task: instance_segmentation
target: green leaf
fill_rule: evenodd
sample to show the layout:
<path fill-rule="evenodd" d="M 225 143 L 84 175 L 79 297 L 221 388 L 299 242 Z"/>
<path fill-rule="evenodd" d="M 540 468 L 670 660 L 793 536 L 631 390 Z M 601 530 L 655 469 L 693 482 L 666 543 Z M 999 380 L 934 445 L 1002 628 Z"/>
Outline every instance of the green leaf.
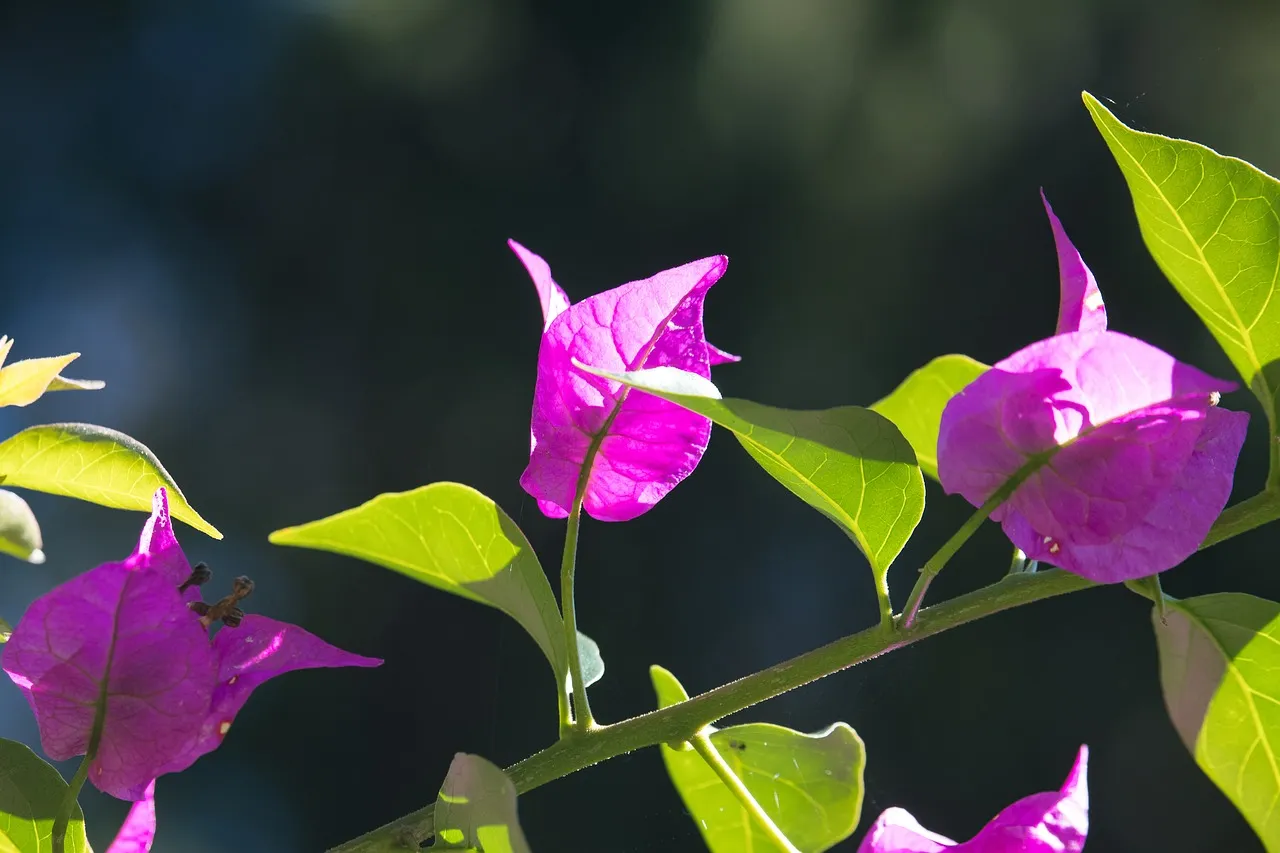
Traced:
<path fill-rule="evenodd" d="M 712 730 L 711 742 L 759 804 L 794 846 L 805 853 L 824 852 L 852 834 L 858 823 L 862 802 L 865 753 L 862 741 L 851 727 L 839 722 L 816 734 L 805 734 L 773 724 L 753 723 Z M 670 777 L 712 853 L 769 853 L 782 849 L 760 831 L 735 796 L 694 750 L 663 745 L 661 750 Z M 650 670 L 660 709 L 689 698 L 672 673 L 655 665 Z"/>
<path fill-rule="evenodd" d="M 89 424 L 62 423 L 27 428 L 0 443 L 0 481 L 7 485 L 71 497 L 113 508 L 151 512 L 154 491 L 162 486 L 168 490 L 170 509 L 173 516 L 215 539 L 223 536 L 190 506 L 180 488 L 151 451 L 133 438 L 114 430 Z"/>
<path fill-rule="evenodd" d="M 1280 850 L 1280 604 L 1245 594 L 1223 593 L 1180 600 L 1167 599 L 1165 622 L 1152 613 L 1160 653 L 1162 689 L 1172 722 L 1201 769 L 1233 802 L 1260 837 L 1268 851 Z"/>
<path fill-rule="evenodd" d="M 1273 299 L 1280 284 L 1280 182 L 1245 161 L 1222 155 L 1200 144 L 1130 129 L 1087 92 L 1084 101 L 1127 181 L 1145 244 L 1165 274 L 1210 330 L 1263 405 L 1274 436 L 1278 427 L 1277 394 L 1280 389 L 1280 300 Z"/>
<path fill-rule="evenodd" d="M 57 771 L 23 744 L 0 738 L 0 838 L 5 838 L 22 853 L 50 853 L 52 849 L 52 827 L 68 786 Z M 65 853 L 86 853 L 90 849 L 86 838 L 82 812 L 76 804 L 65 837 Z"/>
<path fill-rule="evenodd" d="M 474 850 L 483 853 L 532 853 L 518 821 L 516 791 L 510 779 L 498 767 L 478 756 L 458 752 L 454 759 L 439 794 L 434 813 L 435 841 L 430 850 Z"/>
<path fill-rule="evenodd" d="M 589 687 L 600 680 L 605 673 L 605 665 L 598 644 L 590 637 L 579 631 L 577 636 L 579 656 L 584 686 Z"/>
<path fill-rule="evenodd" d="M 71 391 L 91 391 L 105 389 L 106 383 L 101 380 L 91 380 L 75 379 L 58 375 L 51 382 L 46 390 L 48 392 Z"/>
<path fill-rule="evenodd" d="M 61 356 L 32 359 L 15 362 L 0 368 L 0 406 L 27 406 L 39 399 L 43 395 L 62 369 L 80 356 L 78 352 Z M 5 363 L 14 341 L 6 336 L 0 336 L 0 365 Z"/>
<path fill-rule="evenodd" d="M 0 618 L 0 644 L 7 643 L 12 633 L 12 628 L 4 619 Z"/>
<path fill-rule="evenodd" d="M 561 684 L 567 672 L 563 624 L 550 584 L 530 544 L 515 523 L 488 497 L 465 485 L 445 482 L 427 485 L 408 492 L 382 494 L 360 506 L 314 522 L 275 531 L 268 538 L 272 543 L 320 550 L 356 557 L 398 572 L 439 589 L 498 608 L 516 619 L 534 638 L 550 662 Z"/>
<path fill-rule="evenodd" d="M 989 367 L 965 355 L 951 354 L 937 357 L 921 368 L 913 372 L 890 394 L 872 405 L 871 409 L 886 417 L 896 425 L 913 448 L 918 463 L 923 473 L 933 479 L 937 479 L 937 444 L 942 413 L 948 401 Z"/>
<path fill-rule="evenodd" d="M 579 365 L 582 369 L 663 398 L 705 416 L 733 432 L 750 455 L 781 484 L 842 528 L 864 553 L 881 581 L 922 517 L 924 505 L 924 484 L 911 446 L 889 419 L 868 409 L 850 406 L 818 411 L 785 410 L 739 399 L 722 399 L 717 388 L 709 380 L 668 366 L 616 375 Z"/>
<path fill-rule="evenodd" d="M 0 489 L 0 551 L 34 564 L 42 564 L 45 560 L 40 529 L 34 514 L 27 503 L 19 496 L 7 490 Z"/>

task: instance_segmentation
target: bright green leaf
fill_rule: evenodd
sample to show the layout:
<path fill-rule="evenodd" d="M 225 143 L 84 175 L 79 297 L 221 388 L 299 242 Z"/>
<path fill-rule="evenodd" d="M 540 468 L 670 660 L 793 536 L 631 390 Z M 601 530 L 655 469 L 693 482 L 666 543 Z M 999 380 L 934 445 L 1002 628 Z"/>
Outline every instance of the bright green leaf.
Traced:
<path fill-rule="evenodd" d="M 817 411 L 784 410 L 738 399 L 723 399 L 711 381 L 667 366 L 621 374 L 584 369 L 679 404 L 732 431 L 749 454 L 781 484 L 841 527 L 865 553 L 881 583 L 890 564 L 902 549 L 924 512 L 924 484 L 911 446 L 889 419 L 868 409 L 853 406 Z"/>
<path fill-rule="evenodd" d="M 937 357 L 921 368 L 913 372 L 890 394 L 872 405 L 871 409 L 886 417 L 896 425 L 915 451 L 917 462 L 925 475 L 937 480 L 937 445 L 941 418 L 944 407 L 953 396 L 988 369 L 987 365 L 963 355 L 952 354 Z"/>
<path fill-rule="evenodd" d="M 1245 161 L 1221 155 L 1203 145 L 1130 129 L 1087 92 L 1083 99 L 1128 183 L 1144 240 L 1161 269 L 1208 327 L 1262 403 L 1274 436 L 1277 428 L 1277 394 L 1280 390 L 1280 300 L 1273 299 L 1280 285 L 1280 182 Z"/>
<path fill-rule="evenodd" d="M 7 485 L 71 497 L 114 508 L 151 512 L 154 491 L 163 485 L 168 491 L 172 515 L 213 538 L 221 539 L 222 535 L 190 506 L 179 487 L 150 450 L 134 439 L 117 431 L 89 424 L 63 423 L 30 427 L 0 443 L 0 481 Z"/>
<path fill-rule="evenodd" d="M 579 631 L 577 635 L 579 656 L 584 686 L 589 687 L 600 680 L 605 673 L 605 665 L 598 644 L 590 637 Z"/>
<path fill-rule="evenodd" d="M 0 618 L 0 643 L 6 643 L 9 639 L 12 633 L 12 628 L 4 619 Z"/>
<path fill-rule="evenodd" d="M 50 853 L 52 849 L 52 827 L 68 786 L 56 770 L 21 743 L 0 739 L 0 837 L 6 837 L 21 853 Z M 76 804 L 65 837 L 65 853 L 86 853 L 89 849 L 80 806 Z"/>
<path fill-rule="evenodd" d="M 563 625 L 554 595 L 534 551 L 515 523 L 489 498 L 468 486 L 446 482 L 427 485 L 408 492 L 383 494 L 358 507 L 309 523 L 275 531 L 268 539 L 273 543 L 333 552 L 366 560 L 440 589 L 496 607 L 515 618 L 540 645 L 561 682 L 567 672 Z"/>
<path fill-rule="evenodd" d="M 45 560 L 40 529 L 34 514 L 25 500 L 14 493 L 0 488 L 0 551 L 34 564 L 42 564 Z"/>
<path fill-rule="evenodd" d="M 1280 609 L 1280 604 L 1245 594 L 1223 593 L 1178 600 L 1167 599 L 1165 622 L 1152 613 L 1161 659 L 1161 681 L 1168 711 L 1178 733 L 1205 774 L 1230 798 L 1261 838 L 1268 851 L 1280 851 Z"/>
<path fill-rule="evenodd" d="M 853 833 L 861 813 L 865 753 L 862 741 L 850 726 L 838 722 L 820 733 L 806 734 L 772 724 L 752 723 L 712 731 L 711 742 L 787 839 L 803 853 L 818 853 L 829 849 Z M 735 796 L 694 750 L 660 747 L 670 777 L 712 853 L 772 853 L 781 849 L 756 826 Z M 650 671 L 660 709 L 689 698 L 671 672 L 654 665 Z"/>
<path fill-rule="evenodd" d="M 430 850 L 475 850 L 481 853 L 532 853 L 518 821 L 516 791 L 510 779 L 498 767 L 478 756 L 458 752 L 454 759 L 439 794 L 434 813 L 435 841 Z"/>
<path fill-rule="evenodd" d="M 0 853 L 23 853 L 13 842 L 5 833 L 0 832 Z"/>

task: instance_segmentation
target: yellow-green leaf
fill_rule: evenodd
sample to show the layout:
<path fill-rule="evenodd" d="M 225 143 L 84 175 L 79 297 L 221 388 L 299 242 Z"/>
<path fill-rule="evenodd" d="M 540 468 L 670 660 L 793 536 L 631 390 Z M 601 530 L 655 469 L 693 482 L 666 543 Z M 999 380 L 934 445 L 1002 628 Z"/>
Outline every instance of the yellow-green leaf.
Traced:
<path fill-rule="evenodd" d="M 579 365 L 581 369 L 675 403 L 700 414 L 734 433 L 746 451 L 778 482 L 843 529 L 868 558 L 881 593 L 887 605 L 886 572 L 917 526 L 924 510 L 924 483 L 913 449 L 891 421 L 870 409 L 852 406 L 815 411 L 800 411 L 775 408 L 742 399 L 723 398 L 711 381 L 686 371 L 665 367 L 615 374 Z"/>
<path fill-rule="evenodd" d="M 148 448 L 129 436 L 114 430 L 89 424 L 63 423 L 30 427 L 0 443 L 0 481 L 7 485 L 71 497 L 113 508 L 151 512 L 154 491 L 163 485 L 168 491 L 172 515 L 213 538 L 221 539 L 222 535 L 190 506 L 178 485 Z"/>
<path fill-rule="evenodd" d="M 105 388 L 106 383 L 101 380 L 95 380 L 75 379 L 58 375 L 51 381 L 46 392 L 73 391 L 85 391 L 100 390 Z"/>
<path fill-rule="evenodd" d="M 319 520 L 273 532 L 269 538 L 272 543 L 332 552 L 366 560 L 448 592 L 495 607 L 511 615 L 526 629 L 546 654 L 561 684 L 567 671 L 563 624 L 554 595 L 534 551 L 514 521 L 489 498 L 470 487 L 455 483 L 435 483 L 407 492 L 380 495 L 362 505 Z"/>
<path fill-rule="evenodd" d="M 24 407 L 38 400 L 46 391 L 62 369 L 79 357 L 79 353 L 73 353 L 62 356 L 32 359 L 15 362 L 0 369 L 0 406 L 15 406 Z"/>
<path fill-rule="evenodd" d="M 1153 610 L 1153 619 L 1160 655 L 1162 689 L 1172 722 L 1201 769 L 1229 797 L 1257 833 L 1268 851 L 1280 852 L 1280 604 L 1240 593 L 1221 593 L 1180 600 L 1166 599 L 1164 620 Z"/>
<path fill-rule="evenodd" d="M 837 723 L 818 733 L 806 734 L 772 724 L 753 723 L 711 730 L 710 742 L 787 839 L 803 853 L 826 851 L 853 833 L 859 821 L 863 796 L 864 746 L 857 733 L 845 723 Z M 737 798 L 694 749 L 661 746 L 668 773 L 711 853 L 775 853 L 782 849 L 759 829 Z M 672 673 L 655 665 L 650 670 L 660 709 L 689 698 Z"/>
<path fill-rule="evenodd" d="M 6 553 L 33 564 L 42 564 L 45 560 L 40 529 L 34 514 L 25 500 L 14 493 L 0 488 L 0 552 Z"/>
<path fill-rule="evenodd" d="M 1261 402 L 1275 436 L 1280 419 L 1276 413 L 1280 388 L 1280 299 L 1274 298 L 1280 285 L 1280 182 L 1245 161 L 1220 154 L 1200 144 L 1128 128 L 1093 96 L 1083 93 L 1084 101 L 1127 181 L 1145 243 L 1164 273 L 1209 329 Z"/>
<path fill-rule="evenodd" d="M 891 393 L 872 405 L 871 409 L 886 417 L 896 425 L 915 451 L 917 462 L 925 475 L 937 481 L 937 447 L 941 416 L 947 403 L 952 397 L 989 368 L 985 364 L 963 355 L 951 354 L 937 357 L 921 368 L 913 372 Z"/>
<path fill-rule="evenodd" d="M 0 836 L 22 853 L 51 853 L 53 824 L 68 786 L 57 771 L 23 744 L 0 738 Z M 64 853 L 87 853 L 90 849 L 86 836 L 81 808 L 76 804 L 64 838 Z"/>
<path fill-rule="evenodd" d="M 479 756 L 462 753 L 457 753 L 439 793 L 434 814 L 435 838 L 431 850 L 465 850 L 480 853 L 532 853 L 518 821 L 516 790 L 512 782 L 501 769 Z"/>

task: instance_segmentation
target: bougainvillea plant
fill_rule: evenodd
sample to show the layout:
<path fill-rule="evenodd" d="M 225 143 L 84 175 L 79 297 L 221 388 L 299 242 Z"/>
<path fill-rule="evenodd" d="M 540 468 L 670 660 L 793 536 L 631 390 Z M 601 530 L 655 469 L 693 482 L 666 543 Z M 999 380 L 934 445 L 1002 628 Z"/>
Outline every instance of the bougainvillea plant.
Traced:
<path fill-rule="evenodd" d="M 841 721 L 810 735 L 763 722 L 717 727 L 721 719 L 829 674 L 999 611 L 1100 585 L 1119 585 L 1150 600 L 1168 716 L 1199 766 L 1252 825 L 1267 850 L 1280 852 L 1280 723 L 1269 709 L 1280 704 L 1280 604 L 1236 592 L 1177 600 L 1163 593 L 1158 577 L 1196 552 L 1280 518 L 1280 267 L 1280 183 L 1252 166 L 1193 143 L 1131 130 L 1087 93 L 1084 102 L 1128 183 L 1141 231 L 1157 264 L 1225 350 L 1241 380 L 1216 378 L 1143 341 L 1111 329 L 1099 283 L 1045 199 L 1059 263 L 1057 328 L 989 367 L 959 354 L 936 357 L 873 406 L 795 412 L 722 396 L 711 380 L 713 366 L 738 359 L 708 342 L 703 317 L 709 290 L 727 273 L 727 258 L 709 256 L 571 303 L 542 257 L 511 241 L 542 303 L 543 330 L 534 373 L 529 463 L 519 481 L 547 517 L 567 520 L 558 594 L 516 523 L 485 495 L 458 483 L 433 483 L 271 534 L 274 543 L 352 555 L 505 612 L 521 625 L 547 657 L 558 701 L 559 737 L 542 751 L 503 770 L 481 757 L 458 753 L 435 802 L 334 849 L 340 853 L 429 849 L 529 853 L 518 818 L 518 794 L 641 747 L 659 749 L 676 792 L 712 853 L 826 850 L 860 832 L 859 853 L 1068 853 L 1085 849 L 1090 822 L 1085 745 L 1058 790 L 1028 795 L 1004 807 L 970 840 L 958 842 L 915 820 L 912 803 L 894 804 L 862 828 L 866 748 L 853 727 Z M 152 513 L 131 556 L 75 576 L 32 603 L 11 633 L 3 624 L 3 669 L 30 704 L 48 758 L 84 757 L 70 784 L 25 745 L 0 739 L 0 845 L 0 851 L 88 850 L 77 796 L 85 782 L 134 804 L 109 853 L 149 851 L 157 833 L 157 779 L 189 768 L 231 734 L 235 715 L 258 685 L 300 668 L 378 665 L 379 661 L 340 650 L 295 626 L 245 611 L 253 584 L 244 576 L 220 587 L 203 564 L 190 565 L 177 542 L 170 515 L 214 536 L 149 450 L 124 435 L 78 423 L 27 429 L 0 444 L 2 482 Z M 866 558 L 880 618 L 862 631 L 692 698 L 670 671 L 652 667 L 656 711 L 613 724 L 591 714 L 587 690 L 605 671 L 600 647 L 577 630 L 574 589 L 581 518 L 623 523 L 645 513 L 694 472 L 716 425 L 726 428 L 767 473 L 842 529 Z M 998 522 L 1015 553 L 1011 571 L 996 583 L 926 606 L 931 582 L 987 520 Z M 887 573 L 923 516 L 926 476 L 976 511 L 923 565 L 910 591 L 890 590 Z M 1250 418 L 1228 396 L 1243 386 L 1259 397 L 1269 438 L 1269 474 L 1263 492 L 1227 507 Z M 29 405 L 47 391 L 101 387 L 59 376 L 70 356 L 15 362 L 0 369 L 0 405 Z M 44 559 L 39 529 L 23 499 L 0 490 L 0 550 L 35 563 Z M 37 819 L 13 820 L 4 803 L 18 798 Z M 0 366 L 12 344 L 0 337 Z"/>

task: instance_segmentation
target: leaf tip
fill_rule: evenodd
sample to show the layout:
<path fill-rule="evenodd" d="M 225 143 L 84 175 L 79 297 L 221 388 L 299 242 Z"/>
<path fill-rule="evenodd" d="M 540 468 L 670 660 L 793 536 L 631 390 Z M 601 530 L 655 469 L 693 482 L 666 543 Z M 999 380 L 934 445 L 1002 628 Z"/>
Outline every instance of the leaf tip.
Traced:
<path fill-rule="evenodd" d="M 46 559 L 45 553 L 41 549 L 37 548 L 31 551 L 27 558 L 27 562 L 31 564 L 38 565 L 45 563 Z"/>
<path fill-rule="evenodd" d="M 278 529 L 270 533 L 267 538 L 270 544 L 281 545 L 285 545 L 294 544 L 291 542 L 294 532 L 298 529 L 296 526 Z"/>
<path fill-rule="evenodd" d="M 224 537 L 222 533 L 192 509 L 174 507 L 173 516 L 181 520 L 193 528 L 215 540 L 222 540 Z"/>

